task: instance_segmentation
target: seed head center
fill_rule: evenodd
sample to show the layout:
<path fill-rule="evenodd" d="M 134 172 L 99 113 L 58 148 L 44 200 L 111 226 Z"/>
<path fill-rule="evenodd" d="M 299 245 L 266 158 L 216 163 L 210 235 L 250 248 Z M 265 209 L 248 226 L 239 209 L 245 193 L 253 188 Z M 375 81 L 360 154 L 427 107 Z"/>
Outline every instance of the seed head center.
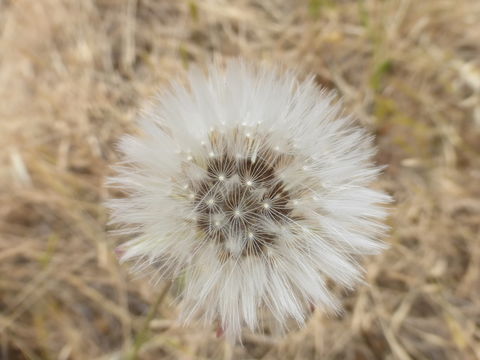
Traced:
<path fill-rule="evenodd" d="M 226 253 L 235 256 L 229 249 L 232 242 L 237 242 L 242 249 L 241 256 L 255 255 L 259 256 L 275 244 L 281 231 L 274 230 L 276 225 L 278 229 L 288 222 L 290 214 L 293 210 L 289 193 L 285 188 L 282 178 L 276 173 L 278 164 L 284 164 L 288 159 L 281 158 L 281 153 L 272 149 L 264 149 L 259 153 L 251 156 L 242 154 L 239 157 L 237 152 L 230 153 L 223 149 L 208 152 L 202 162 L 199 157 L 193 157 L 194 161 L 199 162 L 195 165 L 206 168 L 206 177 L 199 179 L 191 180 L 188 188 L 190 192 L 188 196 L 192 203 L 192 208 L 196 216 L 196 224 L 206 241 L 212 241 L 219 246 L 219 250 L 224 258 Z M 213 134 L 211 140 L 212 144 L 225 143 L 229 140 L 226 135 Z"/>

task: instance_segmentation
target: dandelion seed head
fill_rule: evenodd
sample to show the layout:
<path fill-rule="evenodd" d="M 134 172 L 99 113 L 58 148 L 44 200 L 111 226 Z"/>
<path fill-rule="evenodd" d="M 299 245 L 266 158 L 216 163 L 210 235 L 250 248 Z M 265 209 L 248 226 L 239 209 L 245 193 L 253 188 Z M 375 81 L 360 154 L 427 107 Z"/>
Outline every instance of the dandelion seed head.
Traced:
<path fill-rule="evenodd" d="M 218 322 L 229 340 L 239 340 L 243 325 L 258 332 L 260 312 L 268 312 L 277 327 L 286 330 L 289 318 L 300 324 L 304 323 L 312 305 L 335 312 L 340 306 L 326 284 L 326 278 L 351 288 L 361 277 L 358 255 L 378 253 L 384 246 L 378 239 L 387 229 L 380 223 L 386 214 L 383 206 L 390 198 L 381 192 L 369 189 L 368 185 L 377 177 L 379 170 L 370 160 L 374 152 L 370 137 L 347 117 L 341 116 L 341 106 L 334 96 L 317 88 L 312 77 L 300 83 L 295 74 L 231 61 L 224 71 L 212 66 L 207 76 L 196 69 L 190 73 L 188 89 L 176 84 L 159 98 L 158 102 L 139 123 L 144 135 L 136 137 L 125 136 L 119 145 L 125 159 L 110 183 L 127 190 L 129 199 L 111 199 L 112 221 L 122 225 L 134 238 L 122 246 L 122 261 L 135 260 L 134 271 L 150 273 L 155 280 L 182 277 L 183 288 L 178 300 L 184 323 L 199 319 L 208 324 Z"/>

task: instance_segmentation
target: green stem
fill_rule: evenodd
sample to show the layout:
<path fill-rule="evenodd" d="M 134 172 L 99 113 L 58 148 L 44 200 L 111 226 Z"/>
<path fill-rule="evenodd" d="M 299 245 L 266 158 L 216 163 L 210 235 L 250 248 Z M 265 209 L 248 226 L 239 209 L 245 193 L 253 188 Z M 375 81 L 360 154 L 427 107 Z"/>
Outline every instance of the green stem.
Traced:
<path fill-rule="evenodd" d="M 133 347 L 127 359 L 130 360 L 137 360 L 139 351 L 141 347 L 146 341 L 148 337 L 150 322 L 153 320 L 157 313 L 160 305 L 163 301 L 167 294 L 172 284 L 169 280 L 164 286 L 159 293 L 156 299 L 142 325 L 142 327 L 136 336 L 134 340 Z"/>

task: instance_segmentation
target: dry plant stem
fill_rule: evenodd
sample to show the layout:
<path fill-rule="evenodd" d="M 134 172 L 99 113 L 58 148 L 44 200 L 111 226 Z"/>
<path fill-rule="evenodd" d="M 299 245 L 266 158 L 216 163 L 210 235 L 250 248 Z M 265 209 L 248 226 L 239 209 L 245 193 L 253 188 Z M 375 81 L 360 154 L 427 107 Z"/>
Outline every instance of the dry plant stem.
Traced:
<path fill-rule="evenodd" d="M 149 331 L 149 327 L 150 323 L 156 315 L 159 307 L 163 301 L 167 294 L 172 284 L 169 280 L 163 287 L 159 293 L 157 298 L 155 302 L 152 306 L 140 330 L 136 336 L 134 340 L 133 347 L 127 359 L 129 360 L 133 360 L 137 359 L 139 351 L 141 347 L 145 342 Z"/>

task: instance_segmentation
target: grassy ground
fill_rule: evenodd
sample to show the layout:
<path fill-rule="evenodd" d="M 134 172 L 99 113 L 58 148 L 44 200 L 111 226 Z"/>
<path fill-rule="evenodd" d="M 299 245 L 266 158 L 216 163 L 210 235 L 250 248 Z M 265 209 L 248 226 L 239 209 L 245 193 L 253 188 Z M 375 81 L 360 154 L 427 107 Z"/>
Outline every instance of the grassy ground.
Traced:
<path fill-rule="evenodd" d="M 103 182 L 117 156 L 113 147 L 119 135 L 133 130 L 135 114 L 144 101 L 171 78 L 184 74 L 189 65 L 240 56 L 253 60 L 276 61 L 316 74 L 319 84 L 337 90 L 360 122 L 376 134 L 380 149 L 377 161 L 389 166 L 378 185 L 396 198 L 391 218 L 390 250 L 381 256 L 365 259 L 367 284 L 353 293 L 340 294 L 347 309 L 342 317 L 328 318 L 317 310 L 306 328 L 280 340 L 246 335 L 245 348 L 227 346 L 213 331 L 180 327 L 175 323 L 176 311 L 167 298 L 152 321 L 139 351 L 140 359 L 479 359 L 480 355 L 480 4 L 479 0 L 314 0 L 310 1 L 252 0 L 124 0 L 0 0 L 0 359 L 123 359 L 127 357 L 159 290 L 151 288 L 146 280 L 130 279 L 125 268 L 118 266 L 113 250 L 119 240 L 106 236 L 106 213 L 101 203 L 108 195 Z"/>

